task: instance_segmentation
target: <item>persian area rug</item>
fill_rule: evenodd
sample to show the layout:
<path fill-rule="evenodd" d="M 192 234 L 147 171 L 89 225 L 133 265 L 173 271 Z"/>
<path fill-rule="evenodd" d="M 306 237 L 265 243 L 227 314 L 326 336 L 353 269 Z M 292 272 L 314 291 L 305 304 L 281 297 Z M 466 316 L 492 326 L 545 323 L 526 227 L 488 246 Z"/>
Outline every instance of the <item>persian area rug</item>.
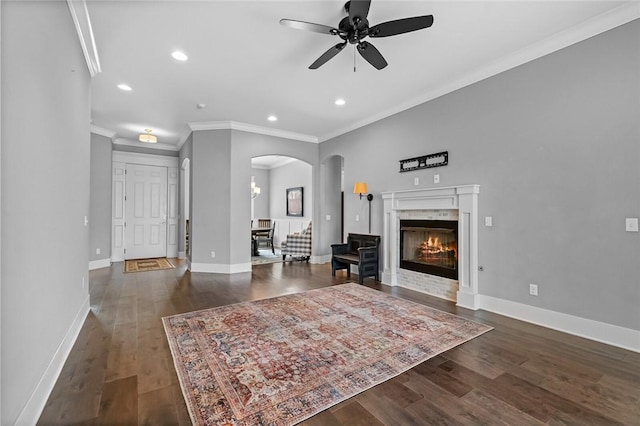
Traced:
<path fill-rule="evenodd" d="M 352 283 L 183 314 L 162 318 L 183 393 L 193 425 L 292 425 L 397 375 L 436 355 L 489 331 L 490 327 Z"/>
<path fill-rule="evenodd" d="M 169 262 L 166 258 L 157 258 L 153 259 L 148 259 L 126 260 L 124 267 L 124 272 L 128 273 L 133 272 L 139 272 L 159 270 L 170 269 L 174 268 L 174 265 Z"/>

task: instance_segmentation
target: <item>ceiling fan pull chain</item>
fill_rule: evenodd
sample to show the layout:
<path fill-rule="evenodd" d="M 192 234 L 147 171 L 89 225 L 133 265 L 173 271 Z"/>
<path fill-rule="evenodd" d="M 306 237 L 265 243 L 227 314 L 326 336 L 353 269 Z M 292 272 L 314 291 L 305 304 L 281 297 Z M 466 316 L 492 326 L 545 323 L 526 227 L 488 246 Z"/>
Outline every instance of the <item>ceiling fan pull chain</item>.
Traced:
<path fill-rule="evenodd" d="M 353 56 L 354 72 L 355 74 L 356 70 L 356 48 L 354 44 Z"/>

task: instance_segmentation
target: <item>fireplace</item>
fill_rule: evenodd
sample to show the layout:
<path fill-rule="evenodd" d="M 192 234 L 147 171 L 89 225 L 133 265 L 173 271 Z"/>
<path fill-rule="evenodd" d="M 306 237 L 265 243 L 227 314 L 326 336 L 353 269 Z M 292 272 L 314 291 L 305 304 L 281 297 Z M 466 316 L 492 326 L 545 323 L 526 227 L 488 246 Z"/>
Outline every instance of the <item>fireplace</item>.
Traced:
<path fill-rule="evenodd" d="M 460 186 L 425 188 L 381 193 L 384 204 L 384 224 L 382 256 L 383 264 L 382 283 L 393 286 L 399 286 L 454 301 L 460 306 L 474 310 L 479 308 L 478 279 L 478 203 L 479 185 L 458 185 Z M 433 272 L 426 273 L 405 269 L 404 262 L 407 256 L 401 254 L 401 247 L 405 245 L 405 241 L 400 241 L 401 236 L 400 228 L 406 225 L 404 220 L 433 221 L 457 221 L 456 238 L 456 249 L 453 254 L 457 259 L 456 268 L 449 268 L 451 262 L 438 265 L 442 269 L 454 269 L 457 279 L 433 275 Z M 437 222 L 433 228 L 445 228 L 449 234 L 449 228 Z M 426 253 L 429 254 L 429 241 L 427 236 L 426 241 Z M 434 256 L 430 256 L 429 261 L 433 260 Z M 431 263 L 419 261 L 414 263 Z"/>
<path fill-rule="evenodd" d="M 451 220 L 400 220 L 400 268 L 456 280 L 458 279 L 458 249 L 457 242 L 458 222 Z"/>

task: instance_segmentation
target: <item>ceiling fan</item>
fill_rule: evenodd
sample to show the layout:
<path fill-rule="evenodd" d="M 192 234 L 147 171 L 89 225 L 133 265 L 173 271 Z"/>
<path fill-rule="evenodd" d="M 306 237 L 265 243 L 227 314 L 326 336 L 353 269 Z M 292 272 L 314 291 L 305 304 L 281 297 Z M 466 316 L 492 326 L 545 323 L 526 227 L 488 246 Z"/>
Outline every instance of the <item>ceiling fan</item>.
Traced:
<path fill-rule="evenodd" d="M 343 41 L 330 48 L 308 67 L 311 69 L 317 69 L 342 51 L 348 43 L 355 45 L 360 55 L 379 71 L 389 65 L 379 51 L 370 43 L 362 39 L 369 38 L 386 37 L 410 32 L 430 27 L 433 23 L 433 16 L 429 15 L 400 19 L 381 23 L 369 28 L 367 17 L 372 0 L 350 0 L 343 6 L 348 16 L 342 19 L 336 28 L 320 24 L 288 19 L 281 19 L 280 24 L 293 28 L 327 34 L 340 37 Z"/>

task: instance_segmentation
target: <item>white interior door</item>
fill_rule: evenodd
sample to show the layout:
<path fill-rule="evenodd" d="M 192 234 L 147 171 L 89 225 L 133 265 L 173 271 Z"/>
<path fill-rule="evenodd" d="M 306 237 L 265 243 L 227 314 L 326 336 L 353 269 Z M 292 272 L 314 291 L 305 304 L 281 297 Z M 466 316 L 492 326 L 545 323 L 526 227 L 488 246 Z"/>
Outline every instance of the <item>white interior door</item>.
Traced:
<path fill-rule="evenodd" d="M 167 253 L 167 167 L 133 164 L 127 164 L 126 168 L 125 229 L 125 259 L 137 259 L 165 257 Z"/>

